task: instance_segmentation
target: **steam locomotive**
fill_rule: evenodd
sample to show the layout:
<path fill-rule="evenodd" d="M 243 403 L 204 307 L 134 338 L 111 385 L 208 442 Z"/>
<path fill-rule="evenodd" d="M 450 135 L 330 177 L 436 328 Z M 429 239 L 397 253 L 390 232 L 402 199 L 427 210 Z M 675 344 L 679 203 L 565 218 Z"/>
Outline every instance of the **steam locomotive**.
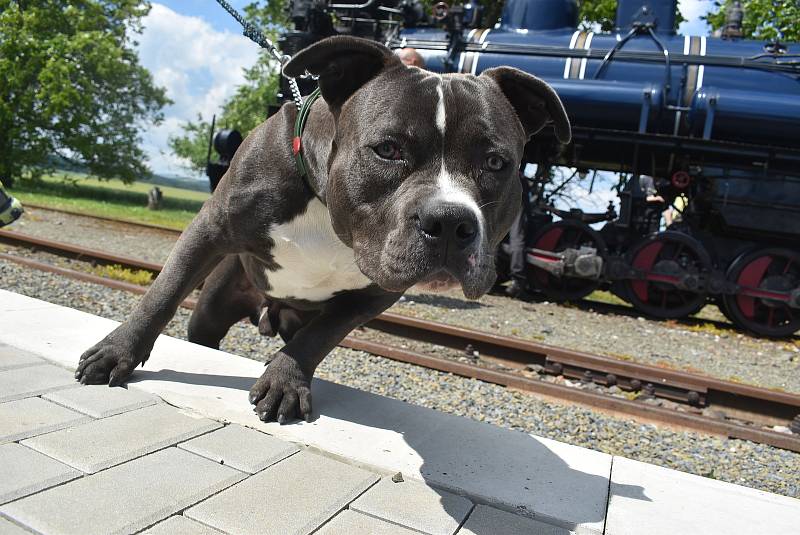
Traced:
<path fill-rule="evenodd" d="M 573 142 L 561 147 L 550 130 L 544 129 L 526 146 L 525 161 L 537 165 L 527 208 L 527 278 L 530 286 L 556 301 L 577 300 L 600 288 L 609 289 L 642 312 L 660 319 L 690 316 L 712 301 L 739 327 L 764 336 L 785 337 L 800 329 L 800 56 L 796 45 L 738 39 L 735 16 L 724 38 L 675 34 L 676 1 L 658 0 L 618 0 L 615 32 L 599 33 L 579 29 L 575 0 L 506 0 L 499 22 L 492 29 L 481 26 L 481 8 L 473 4 L 450 6 L 440 1 L 429 17 L 415 0 L 367 0 L 364 4 L 293 0 L 289 9 L 294 28 L 282 35 L 281 46 L 288 55 L 328 35 L 343 33 L 376 39 L 394 48 L 414 47 L 432 71 L 474 73 L 502 65 L 511 65 L 547 80 L 561 96 L 573 126 Z M 618 173 L 618 205 L 598 214 L 577 209 L 559 210 L 550 204 L 546 189 L 553 185 L 548 170 L 556 166 Z M 658 229 L 662 211 L 671 206 L 677 217 L 665 230 Z M 652 177 L 658 195 L 648 196 L 642 187 L 642 176 Z M 499 265 L 504 265 L 505 255 L 501 249 Z"/>

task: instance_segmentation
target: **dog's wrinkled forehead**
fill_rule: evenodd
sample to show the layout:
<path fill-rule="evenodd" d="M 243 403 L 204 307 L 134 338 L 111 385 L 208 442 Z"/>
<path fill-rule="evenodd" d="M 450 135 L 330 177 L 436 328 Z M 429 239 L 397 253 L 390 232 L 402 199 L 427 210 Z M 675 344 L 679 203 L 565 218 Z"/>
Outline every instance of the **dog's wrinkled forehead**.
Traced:
<path fill-rule="evenodd" d="M 513 108 L 497 85 L 473 75 L 448 74 L 442 75 L 414 67 L 401 66 L 379 74 L 344 104 L 338 119 L 341 131 L 355 131 L 366 136 L 396 133 L 426 144 L 468 144 L 482 138 L 521 148 L 525 141 L 525 132 Z"/>

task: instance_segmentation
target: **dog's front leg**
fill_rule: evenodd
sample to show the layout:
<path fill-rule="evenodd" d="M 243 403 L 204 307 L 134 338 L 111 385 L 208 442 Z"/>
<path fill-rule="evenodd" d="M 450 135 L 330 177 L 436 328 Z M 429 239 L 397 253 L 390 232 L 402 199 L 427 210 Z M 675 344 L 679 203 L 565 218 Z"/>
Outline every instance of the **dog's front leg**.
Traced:
<path fill-rule="evenodd" d="M 351 291 L 334 297 L 326 304 L 321 313 L 298 331 L 287 345 L 273 357 L 266 370 L 251 389 L 249 399 L 260 419 L 264 421 L 276 419 L 280 424 L 296 416 L 309 421 L 311 416 L 311 398 L 310 383 L 316 368 L 328 353 L 352 330 L 372 319 L 395 303 L 402 294 L 386 292 L 375 287 L 363 290 Z"/>
<path fill-rule="evenodd" d="M 133 371 L 137 365 L 147 360 L 157 337 L 172 317 L 182 301 L 207 275 L 224 256 L 226 243 L 221 224 L 210 215 L 213 211 L 209 202 L 205 205 L 182 235 L 171 252 L 163 269 L 127 320 L 81 356 L 75 376 L 83 384 L 107 384 L 114 386 L 122 384 Z"/>

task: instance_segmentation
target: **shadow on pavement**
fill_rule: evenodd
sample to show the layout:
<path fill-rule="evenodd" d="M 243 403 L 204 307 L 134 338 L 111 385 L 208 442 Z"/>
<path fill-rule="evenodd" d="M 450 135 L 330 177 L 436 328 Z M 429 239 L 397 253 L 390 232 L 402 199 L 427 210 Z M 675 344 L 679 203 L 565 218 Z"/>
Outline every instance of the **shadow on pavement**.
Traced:
<path fill-rule="evenodd" d="M 606 473 L 593 474 L 571 467 L 556 450 L 569 450 L 567 446 L 547 440 L 540 440 L 528 434 L 396 401 L 389 408 L 381 396 L 316 379 L 312 385 L 315 414 L 375 429 L 385 429 L 402 435 L 404 441 L 422 460 L 420 472 L 424 480 L 434 489 L 446 488 L 457 493 L 465 493 L 483 503 L 573 530 L 584 524 L 595 524 L 598 533 L 602 533 L 608 499 L 609 481 Z M 159 371 L 136 370 L 131 382 L 157 380 L 227 388 L 248 392 L 255 379 L 248 377 L 192 373 L 166 369 Z M 615 485 L 615 495 L 650 501 L 640 486 Z M 441 499 L 442 506 L 459 523 L 464 511 L 459 507 L 453 510 L 448 500 Z M 533 510 L 526 508 L 525 503 L 535 503 Z M 379 449 L 378 443 L 364 446 Z M 478 534 L 495 535 L 497 531 Z M 258 423 L 254 414 L 253 423 Z"/>

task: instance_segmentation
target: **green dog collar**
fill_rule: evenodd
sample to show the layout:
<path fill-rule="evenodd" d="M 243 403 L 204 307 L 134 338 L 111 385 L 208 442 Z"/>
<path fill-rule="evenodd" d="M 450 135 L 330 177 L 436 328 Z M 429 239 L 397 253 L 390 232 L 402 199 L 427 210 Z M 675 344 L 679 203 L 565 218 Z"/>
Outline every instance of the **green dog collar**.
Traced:
<path fill-rule="evenodd" d="M 306 98 L 297 114 L 294 129 L 294 136 L 292 146 L 292 150 L 295 160 L 297 169 L 304 178 L 308 177 L 307 167 L 303 156 L 302 145 L 302 135 L 305 125 L 307 119 L 313 104 L 320 95 L 320 90 L 318 87 Z"/>

